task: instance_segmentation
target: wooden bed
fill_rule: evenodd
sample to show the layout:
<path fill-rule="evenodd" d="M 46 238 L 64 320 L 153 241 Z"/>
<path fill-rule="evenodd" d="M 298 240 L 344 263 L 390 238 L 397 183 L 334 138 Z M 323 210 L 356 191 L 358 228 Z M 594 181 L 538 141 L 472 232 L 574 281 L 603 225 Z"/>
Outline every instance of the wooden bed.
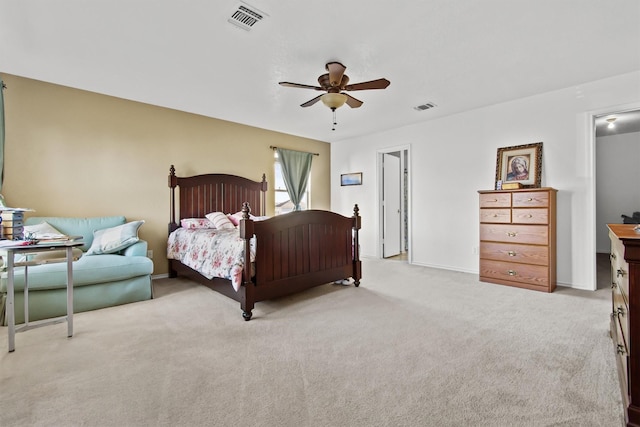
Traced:
<path fill-rule="evenodd" d="M 245 261 L 241 288 L 236 293 L 229 280 L 218 278 L 209 279 L 177 260 L 169 259 L 169 277 L 185 276 L 240 302 L 243 318 L 250 321 L 255 303 L 299 292 L 326 283 L 352 278 L 356 287 L 361 283 L 361 262 L 359 258 L 359 239 L 358 234 L 361 224 L 358 206 L 354 206 L 353 217 L 346 217 L 329 211 L 315 210 L 292 212 L 261 221 L 254 221 L 249 218 L 249 212 L 256 216 L 265 215 L 265 195 L 268 187 L 264 175 L 259 183 L 242 177 L 224 174 L 207 174 L 188 177 L 178 177 L 172 164 L 169 176 L 171 218 L 169 225 L 169 234 L 177 229 L 182 218 L 204 218 L 206 214 L 213 212 L 233 213 L 243 211 L 243 218 L 238 225 L 240 236 L 244 241 L 244 259 L 250 259 L 250 239 L 255 235 L 256 239 L 254 275 L 251 274 L 251 263 Z M 179 192 L 179 201 L 176 205 L 176 187 Z"/>

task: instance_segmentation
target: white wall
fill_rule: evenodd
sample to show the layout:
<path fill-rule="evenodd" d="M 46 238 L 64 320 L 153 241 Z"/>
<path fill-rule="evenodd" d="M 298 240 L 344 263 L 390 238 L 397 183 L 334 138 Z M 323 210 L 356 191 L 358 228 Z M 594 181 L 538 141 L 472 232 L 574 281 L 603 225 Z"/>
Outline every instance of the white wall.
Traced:
<path fill-rule="evenodd" d="M 621 214 L 632 216 L 633 212 L 640 211 L 640 132 L 623 134 L 596 138 L 596 225 L 596 248 L 599 253 L 610 253 L 610 244 L 606 224 L 622 222 Z"/>
<path fill-rule="evenodd" d="M 378 222 L 376 202 L 376 150 L 406 144 L 411 146 L 411 188 L 410 192 L 412 241 L 410 251 L 415 264 L 478 273 L 478 256 L 472 252 L 478 245 L 478 189 L 493 189 L 497 148 L 543 141 L 542 185 L 558 188 L 558 283 L 592 290 L 595 285 L 595 226 L 593 141 L 590 132 L 591 112 L 640 101 L 640 71 L 580 85 L 417 124 L 378 134 L 333 143 L 331 151 L 332 210 L 349 215 L 355 202 L 359 204 L 362 218 L 361 249 L 363 256 L 376 256 Z M 341 173 L 363 171 L 363 186 L 339 187 L 339 177 Z"/>

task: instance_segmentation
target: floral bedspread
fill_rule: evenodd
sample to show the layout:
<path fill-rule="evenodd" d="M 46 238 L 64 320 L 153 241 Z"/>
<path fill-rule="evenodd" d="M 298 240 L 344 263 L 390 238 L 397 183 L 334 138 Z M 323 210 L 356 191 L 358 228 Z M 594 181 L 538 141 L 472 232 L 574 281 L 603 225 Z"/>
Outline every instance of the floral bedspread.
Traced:
<path fill-rule="evenodd" d="M 178 228 L 168 236 L 167 258 L 179 260 L 184 264 L 197 271 L 209 279 L 216 277 L 231 280 L 234 289 L 238 291 L 242 283 L 242 277 L 244 266 L 244 240 L 239 237 L 239 232 L 238 228 L 228 229 L 194 229 Z M 255 261 L 255 237 L 251 242 L 251 263 Z"/>

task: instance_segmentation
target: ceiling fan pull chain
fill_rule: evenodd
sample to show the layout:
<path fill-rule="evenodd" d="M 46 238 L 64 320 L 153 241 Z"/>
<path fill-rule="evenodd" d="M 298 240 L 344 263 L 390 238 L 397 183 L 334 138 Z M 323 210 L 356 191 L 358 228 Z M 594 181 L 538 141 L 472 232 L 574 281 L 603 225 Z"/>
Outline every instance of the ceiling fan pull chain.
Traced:
<path fill-rule="evenodd" d="M 336 109 L 334 108 L 332 108 L 333 116 L 333 124 L 332 131 L 335 131 L 335 127 L 337 124 L 336 113 Z"/>

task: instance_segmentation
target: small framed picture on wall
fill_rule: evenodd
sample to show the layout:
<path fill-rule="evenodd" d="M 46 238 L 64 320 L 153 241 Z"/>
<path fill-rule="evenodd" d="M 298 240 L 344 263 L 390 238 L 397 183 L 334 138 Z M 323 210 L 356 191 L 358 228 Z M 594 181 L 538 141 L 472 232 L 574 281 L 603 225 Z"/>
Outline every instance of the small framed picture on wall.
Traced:
<path fill-rule="evenodd" d="M 363 185 L 362 184 L 362 172 L 357 172 L 359 173 L 353 173 L 341 174 L 341 186 Z"/>

